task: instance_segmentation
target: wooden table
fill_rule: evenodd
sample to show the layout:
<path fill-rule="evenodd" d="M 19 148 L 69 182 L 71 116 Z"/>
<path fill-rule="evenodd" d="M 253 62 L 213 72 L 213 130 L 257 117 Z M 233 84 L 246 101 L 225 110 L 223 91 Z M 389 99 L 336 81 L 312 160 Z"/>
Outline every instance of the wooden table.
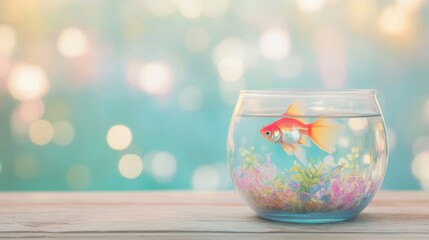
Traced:
<path fill-rule="evenodd" d="M 291 238 L 310 239 L 326 238 L 335 239 L 429 239 L 429 192 L 381 192 L 365 211 L 352 221 L 337 223 L 312 225 L 271 222 L 257 218 L 252 210 L 246 206 L 235 192 L 116 192 L 26 192 L 24 193 L 0 193 L 0 238 L 27 238 L 31 237 L 62 238 L 91 238 L 156 237 L 168 239 L 218 239 L 222 238 L 281 239 Z"/>

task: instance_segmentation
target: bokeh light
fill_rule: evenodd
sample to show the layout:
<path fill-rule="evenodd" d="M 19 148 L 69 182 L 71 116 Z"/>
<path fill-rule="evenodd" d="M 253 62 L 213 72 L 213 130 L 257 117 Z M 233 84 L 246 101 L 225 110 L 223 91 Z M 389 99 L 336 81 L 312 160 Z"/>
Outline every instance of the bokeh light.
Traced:
<path fill-rule="evenodd" d="M 24 180 L 34 178 L 39 172 L 39 164 L 38 162 L 33 156 L 29 155 L 20 155 L 14 160 L 13 165 L 13 170 L 17 177 L 20 179 Z"/>
<path fill-rule="evenodd" d="M 22 64 L 18 64 L 13 67 L 9 76 L 8 85 L 8 89 L 12 97 L 18 100 L 24 101 L 37 99 L 43 97 L 48 92 L 49 88 L 49 84 L 45 73 L 42 68 L 37 66 L 23 63 Z"/>
<path fill-rule="evenodd" d="M 192 185 L 193 189 L 198 190 L 202 190 L 206 191 L 213 190 L 217 189 L 220 183 L 220 175 L 218 171 L 214 166 L 208 165 L 200 165 L 194 172 L 192 176 Z"/>
<path fill-rule="evenodd" d="M 37 145 L 45 145 L 49 143 L 50 143 L 53 138 L 54 134 L 54 129 L 51 123 L 45 120 L 37 120 L 31 124 L 29 131 L 29 137 L 32 142 Z"/>
<path fill-rule="evenodd" d="M 225 14 L 226 13 L 228 9 L 230 4 L 230 0 L 205 0 L 204 3 L 204 14 L 211 17 L 219 17 Z"/>
<path fill-rule="evenodd" d="M 319 11 L 325 6 L 326 2 L 326 0 L 296 0 L 297 5 L 300 10 L 304 12 L 310 13 Z"/>
<path fill-rule="evenodd" d="M 429 151 L 427 150 L 418 154 L 414 159 L 412 163 L 412 169 L 413 175 L 421 181 L 426 183 L 429 182 Z"/>
<path fill-rule="evenodd" d="M 12 136 L 13 136 L 15 140 L 23 140 L 24 135 L 27 136 L 28 134 L 28 130 L 32 122 L 33 121 L 27 121 L 22 115 L 19 111 L 15 110 L 11 115 L 10 120 L 10 125 Z"/>
<path fill-rule="evenodd" d="M 68 145 L 73 141 L 75 133 L 73 126 L 68 122 L 66 121 L 59 121 L 61 122 L 56 122 L 53 127 L 54 128 L 54 132 L 53 141 L 54 143 L 60 146 L 64 146 Z"/>
<path fill-rule="evenodd" d="M 88 167 L 85 166 L 81 164 L 79 164 L 72 166 L 67 172 L 66 176 L 66 180 L 68 185 L 71 189 L 80 190 L 84 189 L 88 187 L 91 181 L 91 174 L 88 168 Z"/>
<path fill-rule="evenodd" d="M 367 164 L 368 165 L 372 163 L 372 157 L 370 155 L 366 154 L 365 154 L 363 158 L 364 165 L 365 164 Z"/>
<path fill-rule="evenodd" d="M 19 108 L 19 112 L 26 121 L 30 122 L 35 121 L 41 118 L 43 115 L 45 111 L 45 106 L 42 100 L 38 99 L 35 100 L 25 101 L 20 104 Z"/>
<path fill-rule="evenodd" d="M 219 42 L 215 47 L 213 53 L 213 61 L 216 66 L 218 66 L 220 61 L 227 57 L 240 58 L 247 70 L 248 69 L 252 68 L 257 65 L 258 59 L 258 50 L 256 47 L 249 44 L 245 42 L 241 39 L 236 37 L 226 37 Z"/>
<path fill-rule="evenodd" d="M 78 57 L 83 55 L 87 52 L 88 46 L 88 39 L 86 35 L 81 29 L 77 28 L 65 28 L 60 34 L 58 40 L 58 44 L 57 42 L 59 52 L 64 56 L 70 58 Z"/>
<path fill-rule="evenodd" d="M 142 63 L 141 61 L 137 59 L 130 60 L 127 64 L 125 71 L 125 76 L 127 80 L 127 82 L 132 89 L 136 89 L 140 88 L 139 83 L 139 73 L 141 69 Z"/>
<path fill-rule="evenodd" d="M 121 157 L 118 165 L 118 169 L 121 175 L 126 178 L 131 179 L 138 178 L 136 177 L 140 176 L 143 170 L 143 162 L 139 156 L 135 154 L 127 154 Z"/>
<path fill-rule="evenodd" d="M 311 106 L 309 109 L 316 112 L 324 112 L 329 111 L 323 106 L 317 105 L 315 106 Z"/>
<path fill-rule="evenodd" d="M 379 25 L 382 31 L 389 35 L 396 36 L 402 35 L 406 33 L 410 29 L 411 25 L 410 19 L 406 11 L 401 7 L 396 5 L 392 5 L 383 9 L 380 16 L 379 21 Z"/>
<path fill-rule="evenodd" d="M 16 39 L 15 33 L 11 26 L 3 24 L 0 24 L 0 58 L 3 57 L 10 57 L 14 51 Z"/>
<path fill-rule="evenodd" d="M 289 52 L 290 48 L 290 40 L 288 34 L 285 30 L 278 28 L 269 29 L 264 32 L 261 37 L 259 43 L 259 48 L 262 55 L 266 58 L 272 60 L 278 60 L 283 58 L 287 56 Z"/>
<path fill-rule="evenodd" d="M 239 57 L 233 56 L 228 56 L 221 59 L 218 64 L 218 71 L 223 80 L 230 81 L 235 81 L 239 80 L 242 76 L 244 71 L 244 65 L 242 61 Z"/>
<path fill-rule="evenodd" d="M 388 129 L 385 129 L 385 128 L 381 122 L 378 122 L 373 129 L 375 132 L 375 151 L 378 152 L 385 152 L 387 149 L 389 142 L 389 136 L 386 136 L 386 133 L 388 133 Z M 387 144 L 386 141 L 386 137 L 387 139 Z"/>
<path fill-rule="evenodd" d="M 397 5 L 411 11 L 417 10 L 423 4 L 423 0 L 396 0 L 394 1 L 398 4 Z"/>
<path fill-rule="evenodd" d="M 368 124 L 368 122 L 366 118 L 351 118 L 350 120 L 349 118 L 348 124 L 351 129 L 355 131 L 361 131 L 367 128 Z"/>
<path fill-rule="evenodd" d="M 155 152 L 152 157 L 151 160 L 150 170 L 157 180 L 164 182 L 171 180 L 174 176 L 176 172 L 176 167 L 177 163 L 176 159 L 174 155 L 168 152 L 164 152 L 163 151 L 159 152 Z"/>
<path fill-rule="evenodd" d="M 179 97 L 179 103 L 181 107 L 182 108 L 187 111 L 195 111 L 201 108 L 203 101 L 204 96 L 201 90 L 201 89 L 195 86 L 189 86 L 191 87 L 187 87 L 182 90 L 181 91 Z"/>
<path fill-rule="evenodd" d="M 130 129 L 127 126 L 123 125 L 116 125 L 111 127 L 108 131 L 107 136 L 107 142 L 110 147 L 115 150 L 123 150 L 125 149 L 131 144 L 132 140 L 132 133 Z"/>
<path fill-rule="evenodd" d="M 198 18 L 202 13 L 204 8 L 204 4 L 202 0 L 179 0 L 179 10 L 180 12 L 184 17 L 193 19 L 194 18 Z"/>
<path fill-rule="evenodd" d="M 43 115 L 45 110 L 44 103 L 39 99 L 33 100 L 21 102 L 15 109 L 12 114 L 10 120 L 10 124 L 14 139 L 21 142 L 28 140 L 27 135 L 28 137 L 28 132 L 31 124 L 35 121 L 40 119 Z"/>
<path fill-rule="evenodd" d="M 173 79 L 172 75 L 171 70 L 168 64 L 160 62 L 154 62 L 150 63 L 144 64 L 141 68 L 139 72 L 139 85 L 143 91 L 149 94 L 158 95 L 162 95 L 168 93 L 172 87 L 172 83 Z"/>
<path fill-rule="evenodd" d="M 387 133 L 388 146 L 390 150 L 391 150 L 395 149 L 397 141 L 397 137 L 395 131 L 391 130 L 393 129 L 387 128 L 386 135 Z"/>
<path fill-rule="evenodd" d="M 367 23 L 371 21 L 374 19 L 372 19 L 376 13 L 377 9 L 377 2 L 372 0 L 351 0 L 347 1 L 348 5 L 347 12 L 351 21 L 352 24 L 356 26 L 361 27 L 365 30 L 366 28 L 365 24 L 369 24 Z"/>
<path fill-rule="evenodd" d="M 10 59 L 5 58 L 0 56 L 0 79 L 2 79 L 6 77 L 9 72 L 9 71 L 11 67 L 11 63 Z M 4 86 L 2 82 L 0 85 L 0 90 L 3 90 Z"/>

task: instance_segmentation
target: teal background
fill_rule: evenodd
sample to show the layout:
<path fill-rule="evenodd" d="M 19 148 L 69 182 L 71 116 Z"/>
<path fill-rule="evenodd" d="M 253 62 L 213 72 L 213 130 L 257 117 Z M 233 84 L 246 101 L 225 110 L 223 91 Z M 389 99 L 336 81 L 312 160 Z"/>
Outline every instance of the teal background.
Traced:
<path fill-rule="evenodd" d="M 0 190 L 118 190 L 141 189 L 232 189 L 226 165 L 226 138 L 231 114 L 240 89 L 278 88 L 285 89 L 318 89 L 365 88 L 376 89 L 387 126 L 390 146 L 389 166 L 383 185 L 383 189 L 429 189 L 429 109 L 429 3 L 425 1 L 371 1 L 367 0 L 321 1 L 318 9 L 308 12 L 298 1 L 216 0 L 103 1 L 99 0 L 57 1 L 49 0 L 33 1 L 0 1 L 0 30 L 0 49 Z M 44 109 L 36 119 L 20 121 L 22 101 L 11 94 L 10 83 L 14 81 L 11 72 L 21 64 L 29 64 L 44 70 L 50 90 L 33 100 Z M 66 122 L 73 128 L 74 136 L 69 144 L 62 146 L 50 140 L 41 146 L 30 139 L 29 130 L 37 119 L 44 119 L 52 126 L 59 122 Z M 151 93 L 141 87 L 141 69 L 153 63 L 166 67 L 169 80 L 163 93 Z M 71 27 L 81 30 L 88 46 L 76 57 L 65 56 L 58 46 L 62 32 Z M 282 55 L 275 59 L 268 57 L 260 45 L 265 32 L 271 28 L 279 29 L 290 43 Z M 126 125 L 132 131 L 132 143 L 123 150 L 113 150 L 105 140 L 109 129 L 116 124 Z M 136 178 L 128 179 L 118 169 L 120 159 L 127 154 L 137 154 L 141 159 L 143 170 Z M 239 60 L 238 66 L 228 62 L 236 75 L 227 80 L 220 74 L 217 54 Z M 167 173 L 159 175 L 159 167 L 166 163 Z M 417 173 L 415 168 L 427 168 L 427 174 Z M 154 158 L 158 161 L 158 172 L 154 168 Z M 150 81 L 158 81 L 157 76 L 151 76 Z M 190 13 L 187 8 L 198 9 Z M 55 136 L 61 138 L 61 130 Z M 133 169 L 139 166 L 130 164 Z"/>

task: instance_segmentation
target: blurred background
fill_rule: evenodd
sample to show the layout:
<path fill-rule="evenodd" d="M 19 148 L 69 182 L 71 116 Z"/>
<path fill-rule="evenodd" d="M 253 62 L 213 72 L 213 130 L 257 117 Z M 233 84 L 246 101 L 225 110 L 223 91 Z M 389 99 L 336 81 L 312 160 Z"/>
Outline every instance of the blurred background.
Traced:
<path fill-rule="evenodd" d="M 388 131 L 390 150 L 389 164 L 383 189 L 429 189 L 429 2 L 422 0 L 345 0 L 270 0 L 141 0 L 112 1 L 104 0 L 16 0 L 12 1 L 0 0 L 0 190 L 116 190 L 149 189 L 232 189 L 226 162 L 225 146 L 230 117 L 240 89 L 276 88 L 307 89 L 376 88 Z"/>

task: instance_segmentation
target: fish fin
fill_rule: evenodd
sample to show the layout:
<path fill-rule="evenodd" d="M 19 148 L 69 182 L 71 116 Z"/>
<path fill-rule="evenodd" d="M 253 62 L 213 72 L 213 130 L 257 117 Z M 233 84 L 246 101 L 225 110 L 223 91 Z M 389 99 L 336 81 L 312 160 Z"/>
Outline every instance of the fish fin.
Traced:
<path fill-rule="evenodd" d="M 299 145 L 293 145 L 294 153 L 298 160 L 300 160 L 301 163 L 306 166 L 307 164 L 307 160 L 306 153 L 303 147 Z"/>
<path fill-rule="evenodd" d="M 328 153 L 331 154 L 335 151 L 336 142 L 341 132 L 341 126 L 334 121 L 329 119 L 319 119 L 312 123 L 309 127 L 309 136 L 312 140 L 319 148 Z"/>
<path fill-rule="evenodd" d="M 294 154 L 294 150 L 292 146 L 287 144 L 283 144 L 281 145 L 283 149 L 289 156 Z"/>
<path fill-rule="evenodd" d="M 309 147 L 311 146 L 311 142 L 309 140 L 306 136 L 307 135 L 302 135 L 302 136 L 299 142 L 298 143 L 305 146 Z"/>
<path fill-rule="evenodd" d="M 302 99 L 298 99 L 291 104 L 283 115 L 286 116 L 297 116 L 303 115 L 306 109 L 306 104 L 304 100 Z M 295 119 L 303 123 L 303 124 L 307 124 L 305 119 L 301 118 L 296 118 L 294 117 L 294 119 Z"/>
<path fill-rule="evenodd" d="M 298 99 L 291 104 L 283 115 L 290 116 L 298 116 L 303 115 L 304 111 L 305 111 L 306 107 L 305 101 L 302 99 Z"/>

